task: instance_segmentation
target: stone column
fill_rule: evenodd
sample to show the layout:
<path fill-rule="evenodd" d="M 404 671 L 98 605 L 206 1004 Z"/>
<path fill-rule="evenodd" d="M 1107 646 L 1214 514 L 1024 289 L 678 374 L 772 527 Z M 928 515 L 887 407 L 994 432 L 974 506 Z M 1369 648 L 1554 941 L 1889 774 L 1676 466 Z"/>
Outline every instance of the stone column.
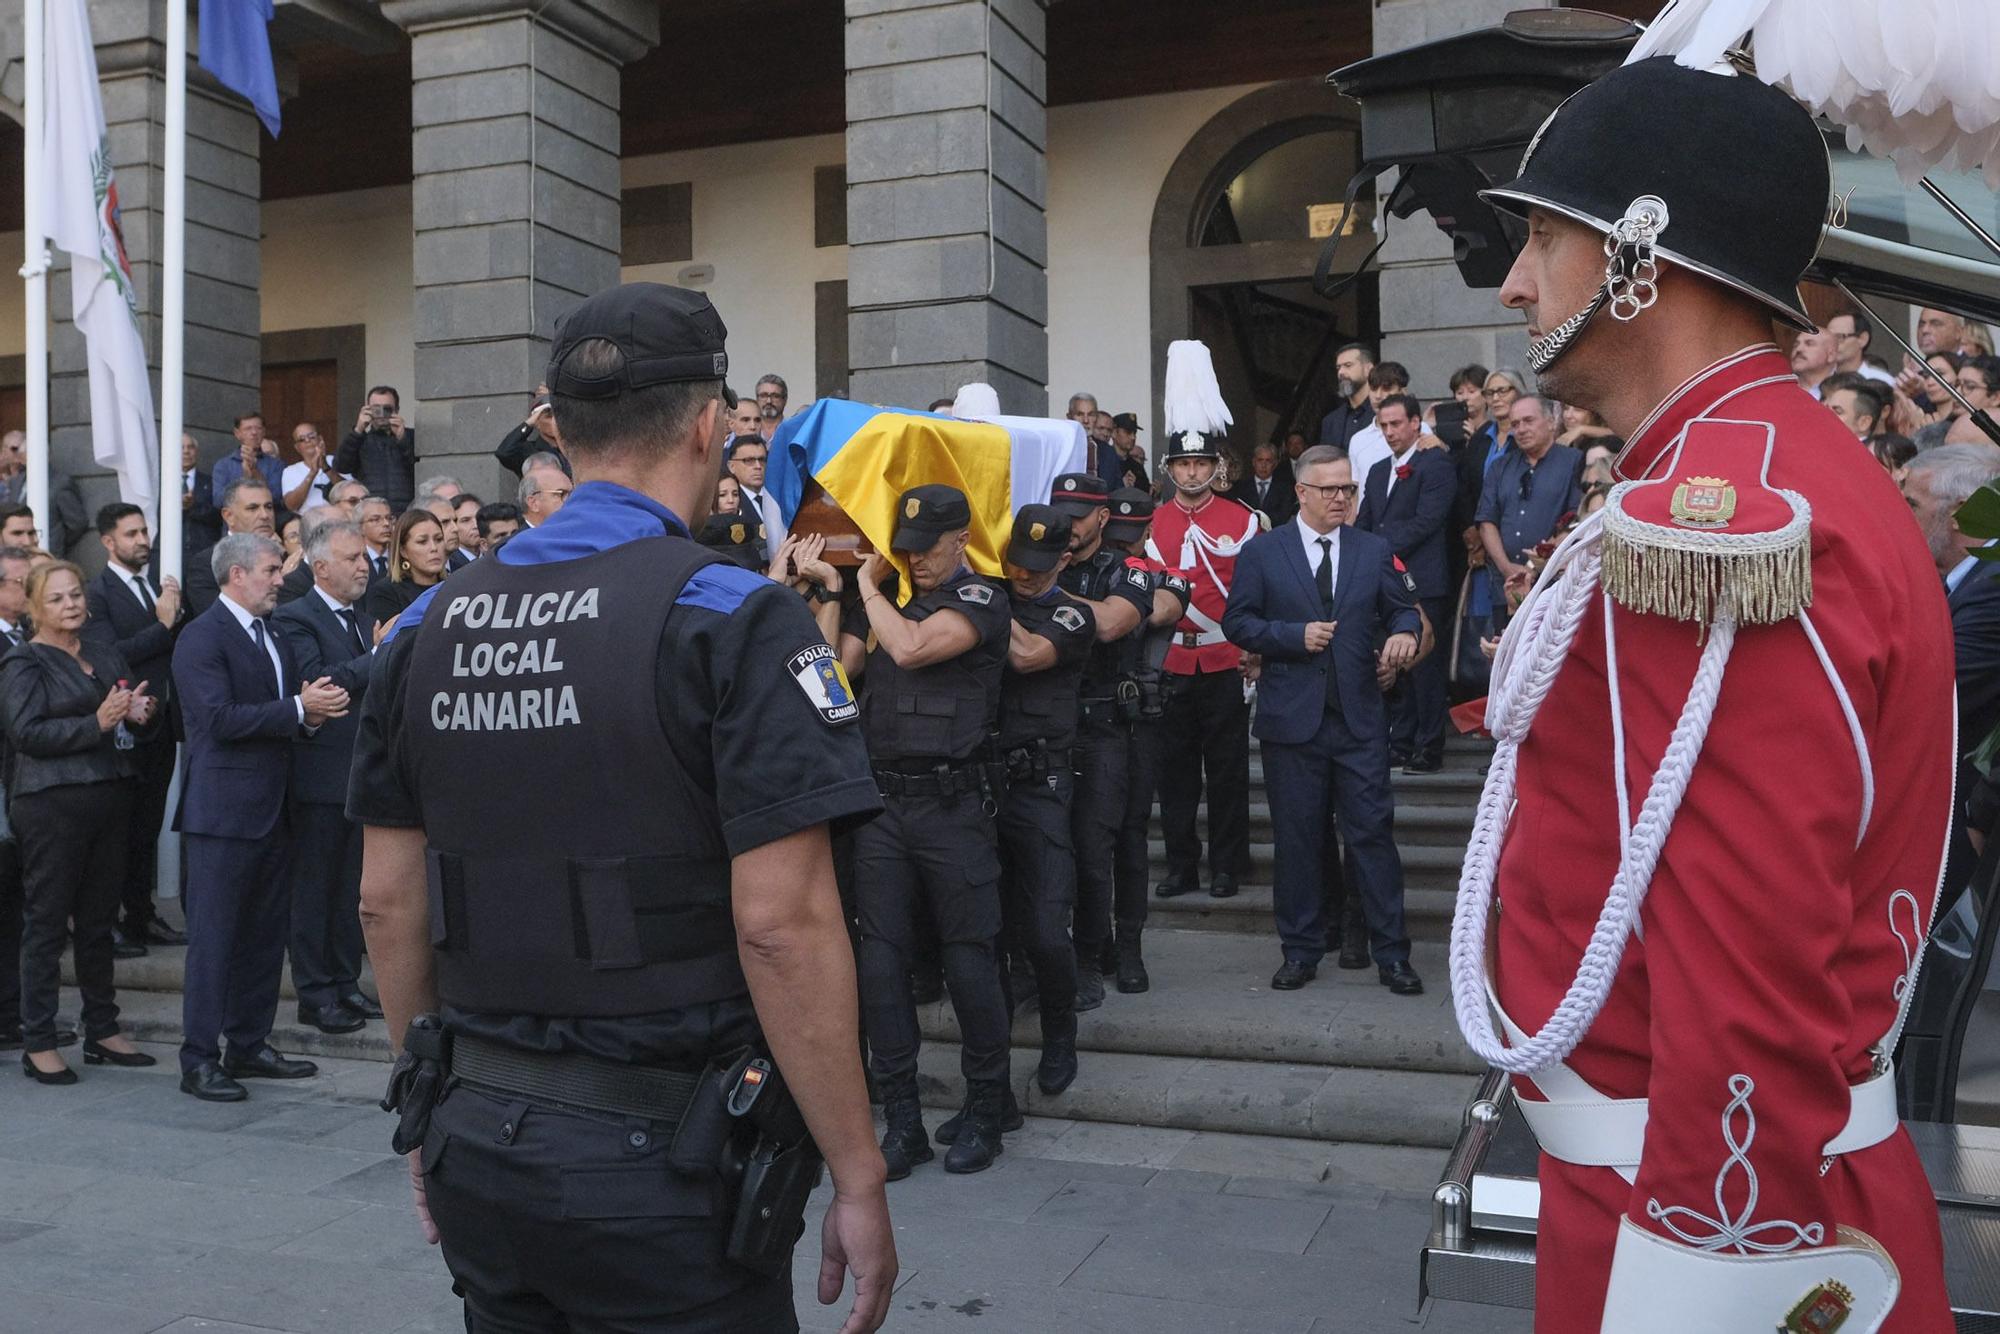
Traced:
<path fill-rule="evenodd" d="M 260 381 L 260 124 L 244 99 L 219 89 L 190 62 L 187 116 L 185 411 L 186 427 L 204 442 L 204 461 L 227 452 L 234 415 L 257 407 Z M 89 7 L 110 156 L 119 195 L 122 232 L 133 276 L 157 413 L 163 280 L 160 251 L 164 217 L 165 4 L 115 0 L 93 0 Z M 85 342 L 73 323 L 68 261 L 51 271 L 51 488 L 68 475 L 77 478 L 88 515 L 117 496 L 116 480 L 92 459 Z M 102 563 L 97 542 L 87 539 L 75 545 L 76 554 Z"/>
<path fill-rule="evenodd" d="M 1525 371 L 1526 335 L 1521 315 L 1500 305 L 1497 289 L 1468 289 L 1453 263 L 1450 237 L 1436 228 L 1427 212 L 1404 219 L 1390 217 L 1385 209 L 1380 212 L 1390 232 L 1382 254 L 1379 284 L 1383 358 L 1404 362 L 1411 372 L 1413 388 L 1427 397 L 1443 395 L 1449 375 L 1472 361 L 1494 368 L 1504 366 Z M 1374 51 L 1380 54 L 1497 23 L 1511 10 L 1544 5 L 1548 0 L 1377 0 L 1374 19 Z M 1378 183 L 1384 199 L 1394 179 L 1392 174 Z"/>
<path fill-rule="evenodd" d="M 412 34 L 415 385 L 397 387 L 415 405 L 419 476 L 448 472 L 481 496 L 500 497 L 514 484 L 490 457 L 493 447 L 523 416 L 527 398 L 543 376 L 555 322 L 584 298 L 618 282 L 620 273 L 620 68 L 658 40 L 658 0 L 385 0 L 382 13 Z"/>
<path fill-rule="evenodd" d="M 846 89 L 851 396 L 858 400 L 919 408 L 975 379 L 993 384 L 1005 413 L 1040 416 L 1048 412 L 1046 233 L 1046 0 L 846 0 Z"/>

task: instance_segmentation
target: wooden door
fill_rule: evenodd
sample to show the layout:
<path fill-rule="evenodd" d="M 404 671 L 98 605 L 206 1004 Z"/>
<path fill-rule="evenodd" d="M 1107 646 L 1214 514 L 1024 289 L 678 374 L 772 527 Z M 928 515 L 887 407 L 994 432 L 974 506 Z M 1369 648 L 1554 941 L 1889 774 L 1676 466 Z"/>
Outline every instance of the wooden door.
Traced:
<path fill-rule="evenodd" d="M 26 428 L 26 394 L 24 386 L 0 387 L 0 434 L 13 430 Z"/>
<path fill-rule="evenodd" d="M 337 392 L 338 363 L 332 359 L 263 366 L 261 401 L 267 432 L 287 464 L 298 461 L 291 439 L 294 427 L 302 422 L 312 422 L 326 443 L 329 455 L 336 449 L 359 405 L 353 405 L 343 414 Z"/>

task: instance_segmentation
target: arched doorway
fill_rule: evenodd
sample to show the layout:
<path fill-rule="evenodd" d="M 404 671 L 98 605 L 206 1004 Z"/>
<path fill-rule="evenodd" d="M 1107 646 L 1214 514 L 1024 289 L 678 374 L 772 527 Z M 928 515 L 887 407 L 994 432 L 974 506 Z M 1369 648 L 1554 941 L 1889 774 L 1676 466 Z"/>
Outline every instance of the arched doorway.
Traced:
<path fill-rule="evenodd" d="M 1225 397 L 1236 419 L 1229 441 L 1240 462 L 1257 441 L 1280 438 L 1295 425 L 1315 440 L 1319 418 L 1328 406 L 1333 354 L 1345 342 L 1377 338 L 1379 327 L 1375 279 L 1371 274 L 1333 303 L 1312 292 L 1310 276 L 1327 228 L 1339 227 L 1345 236 L 1335 268 L 1351 269 L 1373 244 L 1375 198 L 1368 190 L 1348 214 L 1340 210 L 1344 190 L 1359 161 L 1359 126 L 1353 109 L 1317 79 L 1275 84 L 1246 95 L 1213 117 L 1190 140 L 1171 167 L 1156 200 L 1151 229 L 1151 337 L 1153 401 L 1160 404 L 1168 343 L 1178 338 L 1199 337 L 1211 347 Z"/>

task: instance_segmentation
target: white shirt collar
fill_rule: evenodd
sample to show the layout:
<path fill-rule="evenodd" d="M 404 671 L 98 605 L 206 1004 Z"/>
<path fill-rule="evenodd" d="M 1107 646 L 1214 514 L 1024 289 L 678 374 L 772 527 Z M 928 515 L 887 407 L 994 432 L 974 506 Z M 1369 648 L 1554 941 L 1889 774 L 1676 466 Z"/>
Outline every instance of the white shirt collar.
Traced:
<path fill-rule="evenodd" d="M 236 619 L 246 635 L 253 635 L 252 622 L 263 618 L 255 617 L 224 591 L 218 598 L 218 602 L 225 606 Z"/>
<path fill-rule="evenodd" d="M 341 602 L 334 598 L 315 582 L 312 587 L 314 591 L 329 608 L 337 612 L 352 610 L 354 604 Z"/>
<path fill-rule="evenodd" d="M 1332 539 L 1332 545 L 1329 549 L 1329 556 L 1338 556 L 1342 526 L 1336 525 L 1329 533 L 1323 534 L 1316 533 L 1301 517 L 1297 521 L 1297 527 L 1301 535 L 1302 544 L 1308 559 L 1309 566 L 1316 567 L 1319 555 L 1318 543 L 1324 538 Z"/>
<path fill-rule="evenodd" d="M 1976 555 L 1968 554 L 1944 577 L 1948 593 L 1955 592 L 1964 580 L 1981 561 Z"/>

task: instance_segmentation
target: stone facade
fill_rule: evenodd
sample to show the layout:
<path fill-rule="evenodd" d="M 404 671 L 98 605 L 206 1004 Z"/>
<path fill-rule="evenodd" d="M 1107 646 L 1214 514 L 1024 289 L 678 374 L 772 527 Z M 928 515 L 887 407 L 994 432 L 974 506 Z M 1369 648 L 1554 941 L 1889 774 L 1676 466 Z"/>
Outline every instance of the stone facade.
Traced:
<path fill-rule="evenodd" d="M 920 407 L 972 380 L 991 383 L 1008 413 L 1043 416 L 1048 411 L 1046 233 L 1046 0 L 960 0 L 945 4 L 908 0 L 846 0 L 846 86 L 851 397 L 864 401 Z"/>

